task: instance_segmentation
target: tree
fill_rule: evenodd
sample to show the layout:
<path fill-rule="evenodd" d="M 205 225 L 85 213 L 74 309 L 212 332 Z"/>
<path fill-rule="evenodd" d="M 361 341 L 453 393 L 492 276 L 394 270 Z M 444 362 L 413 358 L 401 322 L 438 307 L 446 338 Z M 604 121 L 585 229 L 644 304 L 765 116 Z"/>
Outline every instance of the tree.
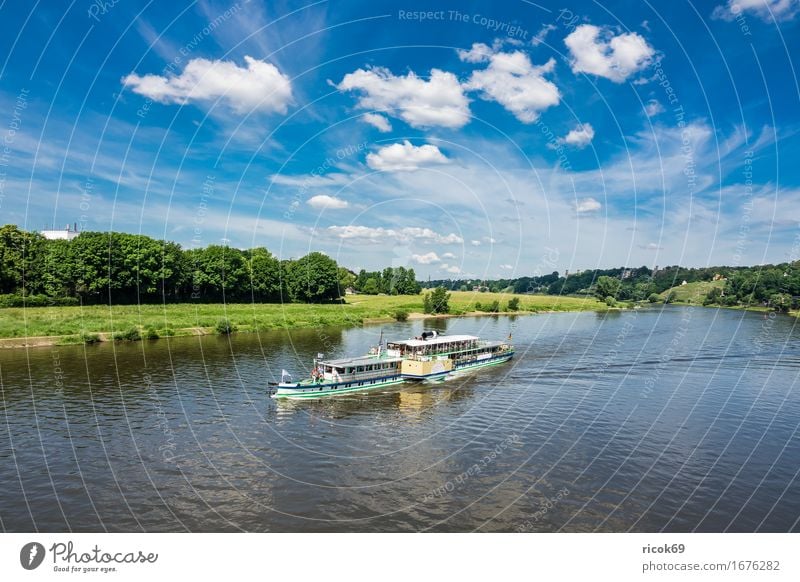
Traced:
<path fill-rule="evenodd" d="M 771 295 L 769 301 L 771 306 L 776 310 L 782 312 L 788 312 L 790 308 L 792 303 L 792 299 L 791 295 L 784 293 L 776 293 Z"/>
<path fill-rule="evenodd" d="M 520 299 L 517 297 L 513 297 L 508 301 L 508 305 L 507 307 L 508 311 L 518 311 L 519 309 Z"/>
<path fill-rule="evenodd" d="M 339 275 L 337 263 L 325 254 L 318 252 L 313 252 L 290 264 L 287 275 L 287 282 L 289 294 L 292 300 L 311 303 L 328 301 L 340 297 L 339 286 Z"/>
<path fill-rule="evenodd" d="M 448 293 L 444 287 L 436 287 L 433 291 L 426 293 L 423 300 L 425 313 L 432 314 L 444 314 L 449 312 L 449 303 L 450 293 Z"/>
<path fill-rule="evenodd" d="M 0 293 L 27 293 L 39 291 L 41 284 L 41 261 L 45 240 L 41 235 L 21 230 L 16 225 L 5 225 L 0 230 Z"/>
<path fill-rule="evenodd" d="M 339 290 L 340 296 L 345 294 L 346 289 L 354 287 L 356 279 L 356 275 L 345 267 L 338 267 Z"/>
<path fill-rule="evenodd" d="M 42 276 L 42 289 L 45 294 L 51 297 L 71 297 L 76 294 L 75 283 L 75 269 L 72 261 L 71 250 L 71 241 L 59 239 L 55 240 L 48 240 L 45 246 Z"/>
<path fill-rule="evenodd" d="M 229 300 L 245 297 L 250 281 L 247 262 L 243 253 L 238 249 L 226 246 L 211 245 L 203 249 L 193 249 L 187 252 L 188 258 L 193 274 L 190 284 L 192 289 L 188 294 L 192 299 Z"/>
<path fill-rule="evenodd" d="M 722 290 L 718 287 L 713 287 L 707 294 L 703 301 L 703 305 L 718 304 L 722 295 Z"/>
<path fill-rule="evenodd" d="M 259 247 L 251 250 L 248 266 L 249 266 L 250 284 L 253 300 L 260 301 L 280 301 L 281 292 L 280 261 L 265 248 Z"/>
<path fill-rule="evenodd" d="M 648 297 L 648 301 L 651 303 L 656 303 L 660 301 L 660 297 L 659 295 L 655 293 L 651 293 Z"/>
<path fill-rule="evenodd" d="M 376 295 L 380 292 L 378 284 L 374 277 L 369 277 L 371 278 L 367 279 L 361 291 L 366 294 Z"/>
<path fill-rule="evenodd" d="M 618 294 L 621 286 L 621 281 L 617 278 L 606 276 L 601 276 L 596 280 L 595 291 L 595 295 L 602 300 L 609 296 L 614 297 Z"/>

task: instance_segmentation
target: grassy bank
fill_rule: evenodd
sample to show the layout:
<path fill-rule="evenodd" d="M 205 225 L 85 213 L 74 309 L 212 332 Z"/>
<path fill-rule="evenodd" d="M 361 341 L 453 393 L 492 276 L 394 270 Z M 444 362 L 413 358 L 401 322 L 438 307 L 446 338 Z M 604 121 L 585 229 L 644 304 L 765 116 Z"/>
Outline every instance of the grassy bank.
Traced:
<path fill-rule="evenodd" d="M 686 303 L 701 304 L 708 293 L 714 288 L 723 288 L 726 281 L 699 281 L 676 286 L 669 289 L 660 294 L 663 301 L 670 293 L 674 293 L 674 302 Z"/>
<path fill-rule="evenodd" d="M 0 310 L 0 338 L 27 338 L 47 336 L 38 344 L 79 343 L 88 340 L 107 340 L 135 329 L 144 337 L 180 336 L 216 333 L 220 320 L 227 320 L 235 330 L 243 332 L 276 329 L 307 328 L 321 325 L 356 326 L 372 320 L 393 319 L 399 310 L 414 316 L 423 312 L 423 296 L 379 296 L 355 295 L 347 298 L 346 303 L 333 305 L 287 304 L 183 304 L 65 307 L 9 308 Z M 518 295 L 521 313 L 560 311 L 606 310 L 605 304 L 590 298 Z M 487 293 L 453 292 L 450 301 L 451 313 L 455 315 L 472 315 L 476 303 L 487 304 L 497 299 L 503 309 L 514 295 Z"/>

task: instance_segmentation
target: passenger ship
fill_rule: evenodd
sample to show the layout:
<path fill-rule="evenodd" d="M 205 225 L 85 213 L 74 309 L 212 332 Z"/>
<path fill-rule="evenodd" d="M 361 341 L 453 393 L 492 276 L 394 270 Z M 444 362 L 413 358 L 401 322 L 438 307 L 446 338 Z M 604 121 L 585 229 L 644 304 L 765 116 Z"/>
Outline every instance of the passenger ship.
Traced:
<path fill-rule="evenodd" d="M 470 335 L 440 335 L 432 330 L 412 339 L 387 343 L 386 350 L 383 349 L 382 341 L 365 356 L 332 360 L 315 359 L 310 378 L 294 383 L 285 369 L 273 394 L 272 398 L 289 398 L 294 399 L 315 398 L 378 388 L 409 381 L 443 380 L 447 375 L 507 362 L 514 356 L 514 349 L 509 335 L 508 341 L 486 341 Z"/>

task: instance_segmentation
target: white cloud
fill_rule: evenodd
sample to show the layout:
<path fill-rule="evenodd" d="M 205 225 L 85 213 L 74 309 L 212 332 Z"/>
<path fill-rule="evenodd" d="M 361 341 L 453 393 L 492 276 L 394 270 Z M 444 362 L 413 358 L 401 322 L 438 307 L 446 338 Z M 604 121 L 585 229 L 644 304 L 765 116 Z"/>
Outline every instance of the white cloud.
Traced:
<path fill-rule="evenodd" d="M 663 112 L 664 108 L 660 102 L 655 99 L 650 99 L 645 106 L 645 112 L 648 117 L 653 117 Z"/>
<path fill-rule="evenodd" d="M 454 260 L 458 257 L 454 254 L 449 252 L 447 252 L 442 255 L 442 259 Z"/>
<path fill-rule="evenodd" d="M 489 243 L 490 244 L 494 244 L 498 241 L 497 240 L 491 237 L 483 237 L 483 240 Z"/>
<path fill-rule="evenodd" d="M 456 274 L 461 273 L 461 269 L 459 266 L 453 265 L 449 265 L 445 263 L 444 262 L 441 266 L 440 270 L 449 273 Z"/>
<path fill-rule="evenodd" d="M 716 7 L 712 14 L 713 17 L 729 21 L 734 20 L 744 12 L 749 12 L 767 22 L 771 22 L 773 18 L 777 21 L 784 21 L 793 19 L 800 10 L 800 0 L 728 0 L 727 4 Z"/>
<path fill-rule="evenodd" d="M 589 213 L 597 211 L 601 209 L 601 205 L 599 201 L 591 197 L 587 197 L 577 201 L 576 206 L 576 211 L 579 213 Z"/>
<path fill-rule="evenodd" d="M 306 202 L 315 209 L 342 209 L 348 207 L 348 202 L 344 200 L 328 195 L 315 195 Z"/>
<path fill-rule="evenodd" d="M 441 260 L 435 252 L 429 252 L 423 255 L 413 254 L 411 256 L 411 260 L 416 263 L 423 265 L 427 265 L 440 262 Z"/>
<path fill-rule="evenodd" d="M 361 120 L 373 126 L 383 133 L 390 132 L 392 128 L 390 123 L 387 118 L 381 115 L 373 113 L 363 113 Z"/>
<path fill-rule="evenodd" d="M 571 65 L 573 73 L 588 73 L 609 79 L 620 84 L 630 76 L 647 67 L 656 51 L 638 33 L 623 33 L 615 36 L 611 30 L 584 23 L 577 28 L 563 40 L 571 53 Z"/>
<path fill-rule="evenodd" d="M 639 249 L 640 248 L 644 250 L 663 250 L 663 246 L 660 246 L 656 243 L 651 242 L 645 245 L 639 245 Z"/>
<path fill-rule="evenodd" d="M 404 76 L 395 76 L 386 68 L 376 67 L 368 69 L 359 69 L 346 75 L 336 87 L 341 91 L 359 91 L 360 95 L 357 106 L 364 109 L 385 111 L 389 114 L 400 118 L 415 128 L 438 127 L 460 128 L 470 120 L 469 102 L 458 80 L 454 74 L 436 69 L 432 70 L 428 81 L 411 72 Z"/>
<path fill-rule="evenodd" d="M 542 43 L 549 33 L 557 28 L 556 25 L 548 24 L 543 26 L 532 39 L 531 42 L 533 46 L 537 46 Z"/>
<path fill-rule="evenodd" d="M 474 71 L 469 79 L 464 85 L 464 89 L 480 91 L 483 99 L 498 102 L 523 123 L 531 123 L 537 120 L 541 111 L 560 103 L 560 93 L 555 84 L 543 76 L 552 72 L 555 66 L 555 60 L 551 58 L 548 62 L 540 66 L 533 66 L 527 54 L 521 51 L 507 52 L 498 52 L 481 43 L 475 43 L 469 51 L 458 50 L 459 57 L 466 62 L 488 62 L 488 66 L 482 70 Z"/>
<path fill-rule="evenodd" d="M 291 81 L 273 64 L 245 56 L 246 67 L 239 67 L 235 62 L 199 58 L 190 60 L 180 75 L 163 76 L 150 74 L 142 76 L 132 73 L 122 79 L 122 83 L 136 93 L 162 103 L 173 103 L 206 102 L 218 100 L 226 102 L 236 113 L 244 113 L 253 110 L 261 110 L 280 113 L 285 113 L 292 99 Z"/>
<path fill-rule="evenodd" d="M 457 53 L 459 57 L 463 62 L 474 63 L 479 63 L 488 62 L 495 51 L 490 47 L 484 43 L 473 43 L 472 47 L 468 50 L 458 49 Z"/>
<path fill-rule="evenodd" d="M 416 227 L 404 227 L 400 229 L 392 229 L 380 227 L 371 227 L 351 225 L 327 227 L 328 232 L 341 239 L 381 243 L 388 239 L 404 243 L 423 241 L 441 244 L 458 244 L 463 243 L 463 238 L 453 233 L 446 235 L 439 234 L 428 228 Z"/>
<path fill-rule="evenodd" d="M 481 246 L 481 241 L 479 240 L 471 240 L 471 245 L 474 246 Z"/>
<path fill-rule="evenodd" d="M 513 270 L 513 266 L 510 264 L 501 264 L 500 267 L 500 269 L 505 270 Z"/>
<path fill-rule="evenodd" d="M 369 167 L 376 170 L 387 171 L 411 171 L 416 170 L 423 166 L 449 163 L 449 161 L 436 146 L 428 144 L 416 146 L 406 140 L 402 143 L 397 143 L 381 148 L 375 153 L 368 154 L 366 160 Z"/>
<path fill-rule="evenodd" d="M 585 123 L 568 132 L 568 133 L 565 137 L 558 139 L 559 143 L 563 143 L 574 147 L 578 149 L 582 149 L 589 145 L 595 135 L 594 129 L 589 123 Z"/>

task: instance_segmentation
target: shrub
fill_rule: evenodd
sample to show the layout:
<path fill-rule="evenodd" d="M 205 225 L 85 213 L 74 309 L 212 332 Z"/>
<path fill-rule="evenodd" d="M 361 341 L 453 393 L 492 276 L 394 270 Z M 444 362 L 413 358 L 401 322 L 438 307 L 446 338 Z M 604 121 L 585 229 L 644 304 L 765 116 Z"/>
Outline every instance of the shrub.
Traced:
<path fill-rule="evenodd" d="M 81 342 L 85 344 L 90 344 L 99 343 L 101 340 L 99 334 L 93 333 L 82 332 L 79 337 Z"/>
<path fill-rule="evenodd" d="M 475 306 L 481 311 L 491 313 L 496 313 L 500 311 L 500 305 L 498 300 L 495 300 L 490 303 L 484 304 L 479 307 Z"/>
<path fill-rule="evenodd" d="M 399 309 L 394 312 L 393 316 L 395 320 L 399 322 L 406 322 L 409 316 L 409 312 L 403 309 Z"/>
<path fill-rule="evenodd" d="M 674 302 L 677 297 L 677 295 L 675 291 L 670 291 L 667 295 L 664 302 L 668 304 Z"/>
<path fill-rule="evenodd" d="M 227 335 L 236 331 L 236 326 L 231 323 L 227 318 L 223 318 L 216 323 L 215 328 L 216 333 L 223 335 Z"/>
<path fill-rule="evenodd" d="M 137 341 L 141 340 L 141 335 L 137 327 L 133 327 L 126 331 L 117 332 L 113 334 L 113 339 L 116 341 Z"/>
<path fill-rule="evenodd" d="M 616 304 L 616 300 L 611 296 L 606 296 L 605 301 L 606 305 L 610 307 L 614 307 Z"/>
<path fill-rule="evenodd" d="M 149 326 L 145 328 L 144 333 L 144 338 L 150 340 L 155 339 L 159 339 L 159 333 L 152 327 Z"/>
<path fill-rule="evenodd" d="M 74 297 L 51 297 L 44 295 L 33 295 L 23 296 L 19 294 L 0 294 L 0 307 L 34 307 L 57 306 L 73 306 L 79 304 L 78 299 Z"/>
<path fill-rule="evenodd" d="M 518 297 L 513 297 L 508 301 L 508 305 L 507 307 L 508 311 L 517 311 L 519 310 L 520 300 Z"/>
<path fill-rule="evenodd" d="M 782 312 L 788 312 L 791 306 L 792 302 L 792 296 L 788 294 L 784 293 L 777 293 L 771 295 L 769 300 L 771 307 L 777 311 Z"/>
<path fill-rule="evenodd" d="M 169 328 L 164 328 L 161 332 L 161 337 L 170 337 L 175 335 L 175 331 L 171 328 L 167 327 Z"/>
<path fill-rule="evenodd" d="M 425 313 L 430 314 L 444 314 L 449 312 L 449 301 L 450 295 L 444 287 L 438 287 L 429 293 L 426 293 L 423 300 Z"/>
<path fill-rule="evenodd" d="M 661 300 L 659 295 L 655 293 L 651 293 L 648 298 L 649 303 L 657 303 Z"/>

